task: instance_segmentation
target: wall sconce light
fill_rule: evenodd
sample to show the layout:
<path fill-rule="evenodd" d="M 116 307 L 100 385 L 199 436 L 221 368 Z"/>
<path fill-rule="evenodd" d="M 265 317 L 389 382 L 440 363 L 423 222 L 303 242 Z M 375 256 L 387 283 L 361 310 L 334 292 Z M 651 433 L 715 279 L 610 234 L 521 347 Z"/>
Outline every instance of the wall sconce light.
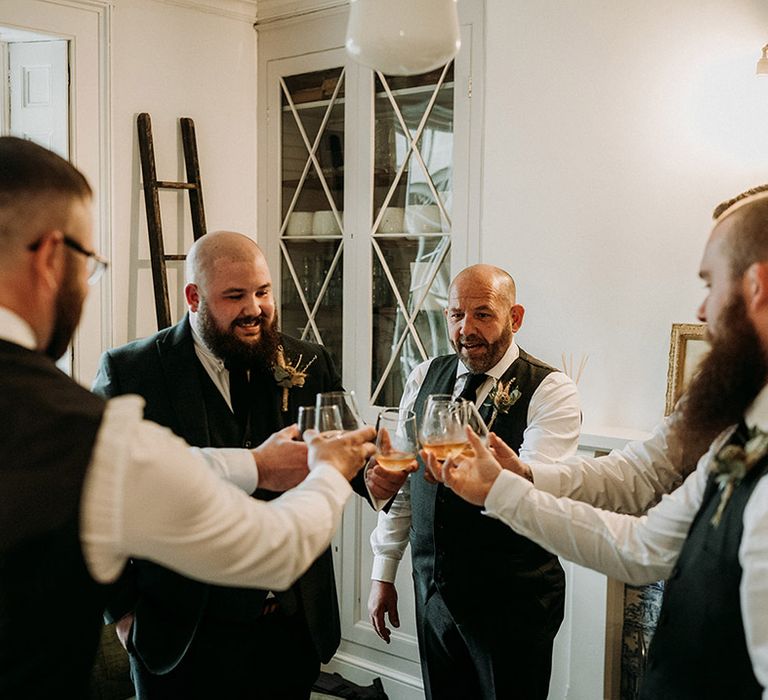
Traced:
<path fill-rule="evenodd" d="M 758 61 L 756 65 L 756 74 L 759 76 L 768 76 L 768 44 L 762 48 L 762 56 Z"/>
<path fill-rule="evenodd" d="M 346 39 L 346 49 L 351 58 L 364 65 L 388 75 L 411 75 L 423 73 L 444 65 L 455 56 L 460 47 L 460 39 L 456 0 L 350 0 L 350 11 Z"/>

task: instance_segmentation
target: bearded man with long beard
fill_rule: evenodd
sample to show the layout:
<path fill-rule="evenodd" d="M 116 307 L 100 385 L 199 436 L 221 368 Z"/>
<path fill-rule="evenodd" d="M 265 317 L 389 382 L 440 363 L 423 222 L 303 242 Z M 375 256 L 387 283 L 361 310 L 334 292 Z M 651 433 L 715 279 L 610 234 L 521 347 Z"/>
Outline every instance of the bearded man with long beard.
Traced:
<path fill-rule="evenodd" d="M 142 396 L 146 402 L 146 416 L 198 447 L 247 447 L 260 444 L 277 430 L 290 437 L 299 437 L 295 422 L 300 405 L 314 404 L 317 392 L 342 390 L 341 379 L 325 347 L 287 336 L 279 331 L 270 271 L 263 254 L 253 240 L 236 232 L 219 231 L 205 235 L 193 244 L 187 255 L 185 296 L 189 312 L 179 323 L 152 336 L 109 351 L 103 354 L 93 391 L 106 396 L 130 393 Z M 278 594 L 263 590 L 216 587 L 197 582 L 150 562 L 134 560 L 107 609 L 111 619 L 117 622 L 117 634 L 128 650 L 138 700 L 221 697 L 233 700 L 258 697 L 307 700 L 322 663 L 333 657 L 340 640 L 340 624 L 331 553 L 328 548 L 290 590 Z M 394 495 L 403 481 L 374 468 L 352 481 L 356 491 L 378 505 Z M 274 373 L 282 363 L 296 364 L 300 358 L 306 380 L 286 390 Z M 270 500 L 278 494 L 259 490 L 255 497 Z"/>
<path fill-rule="evenodd" d="M 499 523 L 483 517 L 480 509 L 466 504 L 442 486 L 426 481 L 423 462 L 395 499 L 388 513 L 380 513 L 378 525 L 371 537 L 374 559 L 369 610 L 377 634 L 388 643 L 390 635 L 385 616 L 394 627 L 399 625 L 394 575 L 409 539 L 412 550 L 419 649 L 426 696 L 433 699 L 547 698 L 549 684 L 553 641 L 563 617 L 565 577 L 557 558 Z M 491 265 L 474 265 L 460 272 L 451 283 L 446 314 L 448 331 L 455 353 L 434 358 L 417 366 L 408 378 L 400 406 L 404 410 L 413 409 L 420 425 L 429 394 L 448 394 L 474 401 L 485 419 L 497 433 L 529 459 L 553 463 L 575 453 L 580 429 L 580 408 L 575 384 L 565 375 L 520 349 L 513 338 L 523 325 L 524 307 L 517 302 L 515 281 L 507 272 Z"/>
<path fill-rule="evenodd" d="M 718 435 L 682 485 L 641 517 L 608 512 L 537 489 L 526 477 L 532 473 L 508 448 L 496 446 L 493 453 L 472 436 L 476 456 L 441 466 L 429 458 L 433 476 L 473 504 L 484 505 L 486 514 L 562 557 L 634 585 L 667 578 L 659 621 L 650 649 L 640 696 L 643 700 L 719 698 L 764 699 L 768 688 L 768 479 L 764 478 L 768 468 L 768 187 L 760 187 L 720 208 L 701 261 L 700 274 L 708 290 L 697 316 L 707 324 L 711 349 L 686 391 L 671 424 L 660 433 L 673 435 L 678 454 L 699 452 L 702 439 Z M 629 461 L 609 456 L 607 462 L 591 461 L 588 466 L 598 475 Z M 603 484 L 613 502 L 621 502 L 632 483 L 621 488 L 609 478 Z M 664 458 L 637 460 L 648 472 Z"/>

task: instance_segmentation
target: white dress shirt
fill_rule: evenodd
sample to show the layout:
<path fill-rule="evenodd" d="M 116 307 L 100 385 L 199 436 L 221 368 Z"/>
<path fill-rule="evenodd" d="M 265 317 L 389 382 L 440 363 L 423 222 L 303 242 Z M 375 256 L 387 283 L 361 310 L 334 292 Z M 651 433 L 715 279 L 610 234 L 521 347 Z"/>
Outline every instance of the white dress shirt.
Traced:
<path fill-rule="evenodd" d="M 580 432 L 581 415 L 577 389 L 573 381 L 562 372 L 553 372 L 544 379 L 531 397 L 520 455 L 524 461 L 537 461 L 543 463 L 554 463 L 575 453 Z M 399 563 L 408 544 L 411 518 L 410 479 L 424 477 L 416 473 L 411 475 L 395 498 L 388 513 L 380 512 L 377 525 L 370 537 L 374 557 L 371 579 L 394 582 Z M 514 340 L 500 361 L 487 372 L 488 379 L 478 387 L 476 405 L 480 406 L 498 381 L 521 353 Z M 408 378 L 400 405 L 402 409 L 412 409 L 431 362 L 429 359 L 415 368 Z M 460 360 L 453 392 L 454 397 L 459 395 L 471 372 Z"/>
<path fill-rule="evenodd" d="M 721 446 L 730 436 L 730 430 L 717 439 L 698 463 L 697 468 L 680 487 L 641 517 L 607 512 L 566 498 L 557 498 L 536 488 L 528 481 L 508 471 L 501 472 L 485 500 L 485 514 L 503 521 L 519 533 L 562 557 L 626 582 L 641 584 L 667 578 L 676 562 L 692 522 L 701 504 L 711 462 Z M 743 532 L 738 555 L 743 572 L 740 587 L 740 602 L 748 650 L 757 681 L 764 687 L 763 698 L 768 700 L 768 478 L 761 478 L 755 487 L 743 513 Z M 765 386 L 745 415 L 746 425 L 768 431 L 768 386 Z"/>
<path fill-rule="evenodd" d="M 168 429 L 143 419 L 143 399 L 128 395 L 108 400 L 83 485 L 80 513 L 80 538 L 89 573 L 99 582 L 114 581 L 131 555 L 154 561 L 192 577 L 223 585 L 250 586 L 280 590 L 287 589 L 326 548 L 339 524 L 345 503 L 352 492 L 348 481 L 330 465 L 319 464 L 300 486 L 267 503 L 246 496 L 257 488 L 258 473 L 251 453 L 245 450 L 191 448 Z M 37 344 L 32 329 L 18 316 L 0 306 L 0 339 L 34 350 Z"/>
<path fill-rule="evenodd" d="M 190 321 L 190 327 L 193 341 L 194 351 L 199 361 L 213 383 L 219 391 L 229 407 L 231 411 L 233 411 L 231 398 L 229 372 L 225 366 L 224 361 L 215 355 L 206 345 L 195 329 Z"/>
<path fill-rule="evenodd" d="M 694 469 L 696 460 L 685 459 L 683 447 L 672 427 L 674 416 L 669 416 L 656 428 L 647 440 L 630 442 L 623 448 L 601 457 L 577 455 L 564 460 L 558 464 L 529 463 L 535 487 L 557 496 L 564 496 L 612 511 L 640 515 L 657 502 L 663 494 L 670 493 Z"/>

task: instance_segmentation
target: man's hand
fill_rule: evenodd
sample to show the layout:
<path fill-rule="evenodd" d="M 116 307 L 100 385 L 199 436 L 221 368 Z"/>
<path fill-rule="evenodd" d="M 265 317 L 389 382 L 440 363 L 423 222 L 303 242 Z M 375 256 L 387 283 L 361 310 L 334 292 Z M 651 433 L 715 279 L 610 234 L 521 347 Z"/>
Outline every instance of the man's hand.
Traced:
<path fill-rule="evenodd" d="M 377 500 L 383 500 L 387 501 L 397 494 L 407 479 L 408 475 L 412 472 L 418 470 L 418 464 L 415 459 L 406 469 L 396 471 L 385 468 L 373 460 L 369 464 L 365 472 L 365 483 L 372 497 Z"/>
<path fill-rule="evenodd" d="M 134 615 L 132 612 L 126 614 L 116 622 L 115 627 L 116 634 L 122 646 L 127 650 L 127 645 L 131 627 L 134 619 Z"/>
<path fill-rule="evenodd" d="M 307 446 L 303 443 L 295 440 L 298 436 L 298 429 L 296 425 L 291 425 L 273 434 L 259 446 L 251 451 L 257 466 L 259 478 L 258 483 L 259 488 L 275 491 L 285 491 L 297 485 L 308 475 Z"/>
<path fill-rule="evenodd" d="M 310 469 L 322 462 L 330 465 L 337 469 L 346 479 L 351 480 L 374 452 L 375 446 L 372 441 L 376 437 L 375 429 L 369 425 L 365 427 L 335 435 L 322 434 L 315 430 L 307 430 L 304 434 L 304 439 L 308 447 L 308 461 Z"/>
<path fill-rule="evenodd" d="M 427 462 L 427 467 L 435 478 L 443 483 L 460 496 L 472 504 L 482 506 L 485 502 L 489 491 L 502 469 L 500 465 L 471 428 L 467 428 L 466 431 L 470 445 L 474 453 L 473 457 L 462 454 L 446 459 L 441 468 L 439 463 L 431 454 L 421 453 Z"/>
<path fill-rule="evenodd" d="M 533 476 L 530 467 L 519 459 L 515 451 L 511 448 L 499 437 L 491 431 L 488 435 L 488 443 L 490 451 L 499 463 L 502 468 L 513 472 L 521 476 L 529 481 L 533 482 Z"/>
<path fill-rule="evenodd" d="M 391 625 L 398 629 L 400 625 L 397 604 L 398 597 L 394 583 L 372 580 L 371 592 L 369 597 L 368 608 L 372 624 L 379 637 L 389 644 L 391 632 L 385 623 L 385 614 L 387 614 Z"/>

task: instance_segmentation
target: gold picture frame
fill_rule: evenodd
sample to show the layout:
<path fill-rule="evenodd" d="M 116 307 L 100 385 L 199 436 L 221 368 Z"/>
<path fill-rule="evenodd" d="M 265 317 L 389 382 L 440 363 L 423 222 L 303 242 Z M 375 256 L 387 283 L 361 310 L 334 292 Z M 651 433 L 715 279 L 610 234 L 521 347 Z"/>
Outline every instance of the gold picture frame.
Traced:
<path fill-rule="evenodd" d="M 671 330 L 665 406 L 665 416 L 670 414 L 699 363 L 710 347 L 706 336 L 706 324 L 674 323 Z"/>

